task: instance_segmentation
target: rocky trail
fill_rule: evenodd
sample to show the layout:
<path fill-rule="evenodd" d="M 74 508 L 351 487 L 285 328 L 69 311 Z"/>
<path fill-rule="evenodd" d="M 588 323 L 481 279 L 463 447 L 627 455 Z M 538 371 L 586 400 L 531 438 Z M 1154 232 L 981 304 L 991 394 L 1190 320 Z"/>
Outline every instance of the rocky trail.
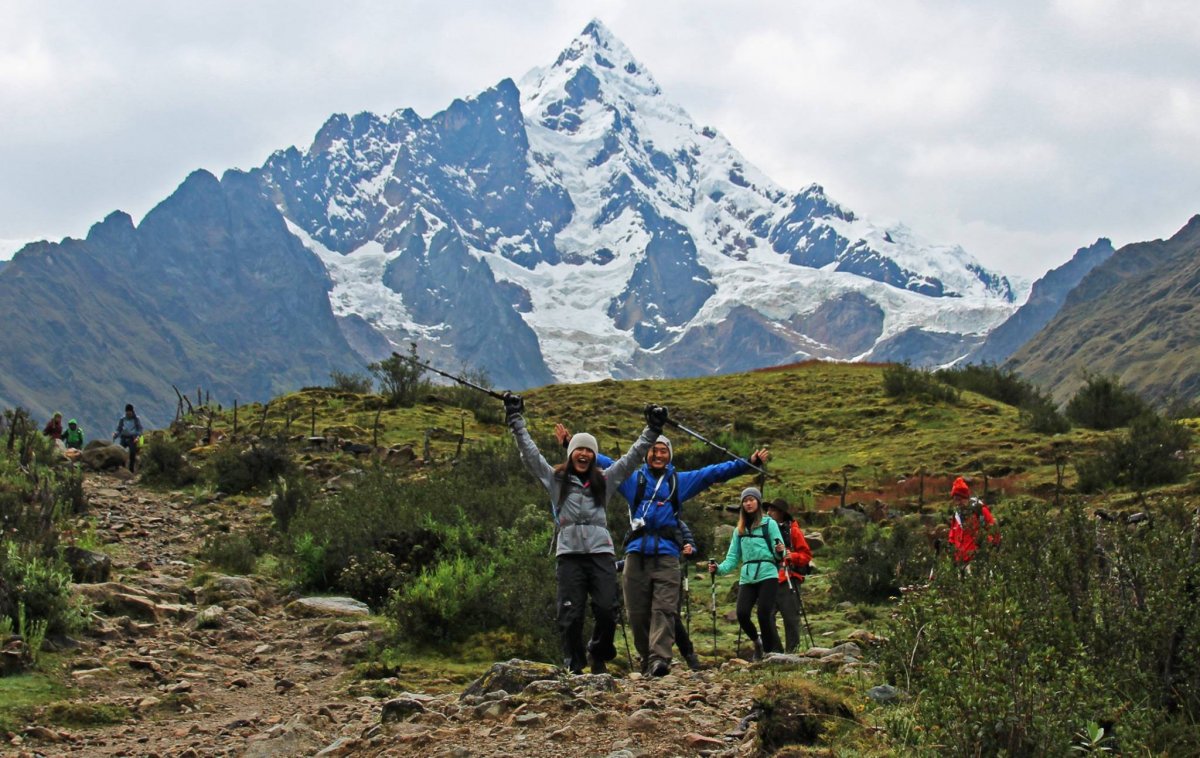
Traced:
<path fill-rule="evenodd" d="M 108 475 L 90 473 L 85 481 L 97 539 L 113 563 L 96 562 L 91 582 L 75 585 L 96 609 L 91 628 L 65 657 L 76 696 L 8 740 L 6 756 L 408 756 L 597 756 L 750 755 L 756 752 L 753 688 L 742 675 L 750 666 L 741 660 L 696 673 L 679 666 L 660 680 L 603 675 L 565 676 L 549 665 L 520 661 L 497 664 L 471 685 L 426 671 L 422 687 L 392 676 L 365 682 L 350 676 L 351 662 L 383 634 L 356 601 L 287 597 L 260 577 L 199 574 L 199 555 L 207 535 L 239 531 L 258 518 L 260 509 L 197 501 L 189 494 L 156 492 Z M 851 671 L 862 666 L 858 645 L 851 641 L 835 649 L 815 648 L 802 656 L 773 656 L 756 665 Z M 83 713 L 114 713 L 116 723 L 65 727 L 60 724 L 82 721 L 62 716 L 73 707 Z"/>

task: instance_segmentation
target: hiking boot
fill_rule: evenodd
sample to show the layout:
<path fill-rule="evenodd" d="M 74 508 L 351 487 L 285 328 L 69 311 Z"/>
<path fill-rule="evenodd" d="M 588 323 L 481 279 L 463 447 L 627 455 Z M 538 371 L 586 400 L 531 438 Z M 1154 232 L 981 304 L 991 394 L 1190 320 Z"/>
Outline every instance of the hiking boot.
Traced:
<path fill-rule="evenodd" d="M 604 660 L 594 654 L 589 654 L 588 658 L 589 660 L 591 674 L 607 674 L 607 668 Z"/>
<path fill-rule="evenodd" d="M 685 656 L 685 660 L 689 669 L 693 671 L 699 671 L 702 667 L 700 660 L 695 652 L 693 652 Z"/>
<path fill-rule="evenodd" d="M 658 660 L 651 664 L 649 673 L 653 677 L 665 677 L 669 672 L 669 665 L 666 661 Z"/>
<path fill-rule="evenodd" d="M 764 657 L 764 648 L 761 639 L 753 639 L 754 651 L 751 657 L 751 661 L 761 661 Z"/>

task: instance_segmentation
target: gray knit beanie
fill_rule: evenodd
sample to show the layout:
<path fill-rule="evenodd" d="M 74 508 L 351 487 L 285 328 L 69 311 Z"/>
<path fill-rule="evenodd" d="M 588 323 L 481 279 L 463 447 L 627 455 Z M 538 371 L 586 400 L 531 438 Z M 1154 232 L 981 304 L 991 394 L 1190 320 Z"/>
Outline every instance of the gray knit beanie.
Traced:
<path fill-rule="evenodd" d="M 568 445 L 567 452 L 568 459 L 575 450 L 582 447 L 589 449 L 594 453 L 598 452 L 598 445 L 594 436 L 590 434 L 581 432 L 573 435 Z"/>
<path fill-rule="evenodd" d="M 663 435 L 659 435 L 655 441 L 654 444 L 662 443 L 667 447 L 670 458 L 674 459 L 673 458 L 673 449 L 672 445 L 670 441 L 667 437 Z"/>
<path fill-rule="evenodd" d="M 757 487 L 748 487 L 743 490 L 740 497 L 740 501 L 744 501 L 746 497 L 752 497 L 758 502 L 761 507 L 762 503 L 762 493 Z"/>

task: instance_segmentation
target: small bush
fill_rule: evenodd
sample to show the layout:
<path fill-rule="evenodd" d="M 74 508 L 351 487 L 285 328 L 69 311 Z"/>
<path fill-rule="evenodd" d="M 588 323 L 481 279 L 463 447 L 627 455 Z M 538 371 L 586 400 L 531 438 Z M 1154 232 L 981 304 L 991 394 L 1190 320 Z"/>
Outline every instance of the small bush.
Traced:
<path fill-rule="evenodd" d="M 854 527 L 843 537 L 849 553 L 832 578 L 832 588 L 835 596 L 843 600 L 876 602 L 900 595 L 901 587 L 925 581 L 934 560 L 924 539 L 905 523 L 898 523 L 891 527 L 872 525 Z"/>
<path fill-rule="evenodd" d="M 1135 393 L 1124 386 L 1114 377 L 1093 374 L 1086 377 L 1086 382 L 1067 403 L 1065 413 L 1070 420 L 1078 425 L 1097 430 L 1107 430 L 1126 426 L 1135 418 L 1150 411 L 1149 406 Z"/>
<path fill-rule="evenodd" d="M 316 494 L 316 486 L 303 476 L 294 476 L 280 477 L 276 480 L 271 506 L 271 510 L 277 529 L 281 532 L 286 534 L 295 515 L 310 505 Z"/>
<path fill-rule="evenodd" d="M 934 374 L 936 378 L 961 390 L 971 391 L 1015 407 L 1021 407 L 1036 394 L 1037 390 L 1029 381 L 1022 378 L 1013 371 L 999 368 L 993 364 L 974 364 L 965 366 L 937 370 Z"/>
<path fill-rule="evenodd" d="M 1038 392 L 1024 402 L 1020 409 L 1020 415 L 1021 425 L 1026 429 L 1035 433 L 1051 435 L 1064 433 L 1070 430 L 1070 422 L 1065 415 L 1058 410 L 1050 396 Z"/>
<path fill-rule="evenodd" d="M 139 454 L 139 465 L 142 482 L 152 485 L 167 487 L 182 487 L 192 485 L 199 477 L 199 472 L 188 463 L 185 455 L 186 447 L 182 442 L 162 436 L 154 439 Z"/>
<path fill-rule="evenodd" d="M 8 619 L 14 630 L 31 630 L 34 624 L 44 623 L 46 632 L 53 634 L 69 633 L 82 628 L 85 620 L 82 610 L 74 600 L 71 590 L 71 571 L 57 554 L 48 557 L 37 554 L 36 546 L 23 545 L 11 540 L 4 540 L 0 545 L 0 619 Z"/>
<path fill-rule="evenodd" d="M 1076 469 L 1079 476 L 1079 487 L 1084 492 L 1095 492 L 1111 486 L 1128 487 L 1141 491 L 1154 486 L 1179 482 L 1186 478 L 1191 469 L 1191 461 L 1188 452 L 1192 435 L 1187 427 L 1148 411 L 1134 419 L 1126 433 L 1105 442 L 1098 453 L 1077 462 Z"/>
<path fill-rule="evenodd" d="M 366 603 L 376 610 L 382 609 L 394 587 L 401 586 L 402 574 L 389 553 L 378 551 L 372 551 L 362 555 L 351 556 L 336 583 L 351 596 Z"/>
<path fill-rule="evenodd" d="M 368 367 L 378 382 L 388 407 L 411 407 L 422 394 L 429 390 L 429 382 L 422 380 L 424 369 L 401 356 L 395 354 L 388 358 L 372 364 Z M 411 347 L 409 358 L 419 360 L 414 342 Z"/>
<path fill-rule="evenodd" d="M 233 448 L 224 448 L 210 459 L 211 475 L 217 489 L 228 494 L 236 494 L 260 488 L 272 483 L 278 478 L 292 476 L 295 463 L 286 449 L 276 444 L 262 444 L 240 451 Z"/>
<path fill-rule="evenodd" d="M 262 538 L 252 533 L 211 535 L 205 542 L 200 552 L 200 557 L 208 562 L 233 574 L 242 575 L 252 573 L 260 555 L 266 551 L 267 546 Z"/>
<path fill-rule="evenodd" d="M 930 372 L 912 368 L 909 364 L 890 364 L 883 369 L 882 378 L 885 393 L 890 397 L 898 399 L 914 399 L 929 402 L 957 403 L 959 398 L 958 390 L 937 379 Z"/>
<path fill-rule="evenodd" d="M 330 373 L 331 388 L 343 392 L 358 394 L 370 394 L 373 389 L 373 381 L 370 375 L 359 373 L 343 372 L 339 370 L 335 370 Z"/>
<path fill-rule="evenodd" d="M 497 567 L 460 555 L 439 562 L 394 594 L 387 611 L 405 631 L 408 638 L 419 644 L 435 645 L 460 642 L 474 631 L 487 627 L 496 617 L 492 600 Z"/>

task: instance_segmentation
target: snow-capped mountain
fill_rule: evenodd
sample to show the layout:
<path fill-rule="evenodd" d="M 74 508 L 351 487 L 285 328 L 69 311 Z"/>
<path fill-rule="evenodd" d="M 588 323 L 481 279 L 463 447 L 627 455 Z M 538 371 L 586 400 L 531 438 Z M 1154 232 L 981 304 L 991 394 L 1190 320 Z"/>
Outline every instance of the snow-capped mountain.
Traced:
<path fill-rule="evenodd" d="M 715 129 L 698 125 L 662 92 L 651 75 L 601 23 L 593 20 L 552 65 L 529 72 L 518 85 L 508 80 L 425 120 L 412 111 L 331 117 L 305 153 L 294 148 L 276 153 L 256 172 L 296 235 L 322 260 L 332 281 L 330 304 L 352 346 L 371 360 L 410 340 L 435 359 L 485 368 L 497 382 L 511 387 L 619 376 L 682 376 L 782 363 L 809 358 L 909 360 L 919 364 L 944 364 L 962 356 L 1016 309 L 1021 295 L 1004 276 L 987 271 L 960 247 L 929 244 L 903 226 L 880 227 L 838 205 L 816 184 L 790 194 L 753 166 Z"/>

